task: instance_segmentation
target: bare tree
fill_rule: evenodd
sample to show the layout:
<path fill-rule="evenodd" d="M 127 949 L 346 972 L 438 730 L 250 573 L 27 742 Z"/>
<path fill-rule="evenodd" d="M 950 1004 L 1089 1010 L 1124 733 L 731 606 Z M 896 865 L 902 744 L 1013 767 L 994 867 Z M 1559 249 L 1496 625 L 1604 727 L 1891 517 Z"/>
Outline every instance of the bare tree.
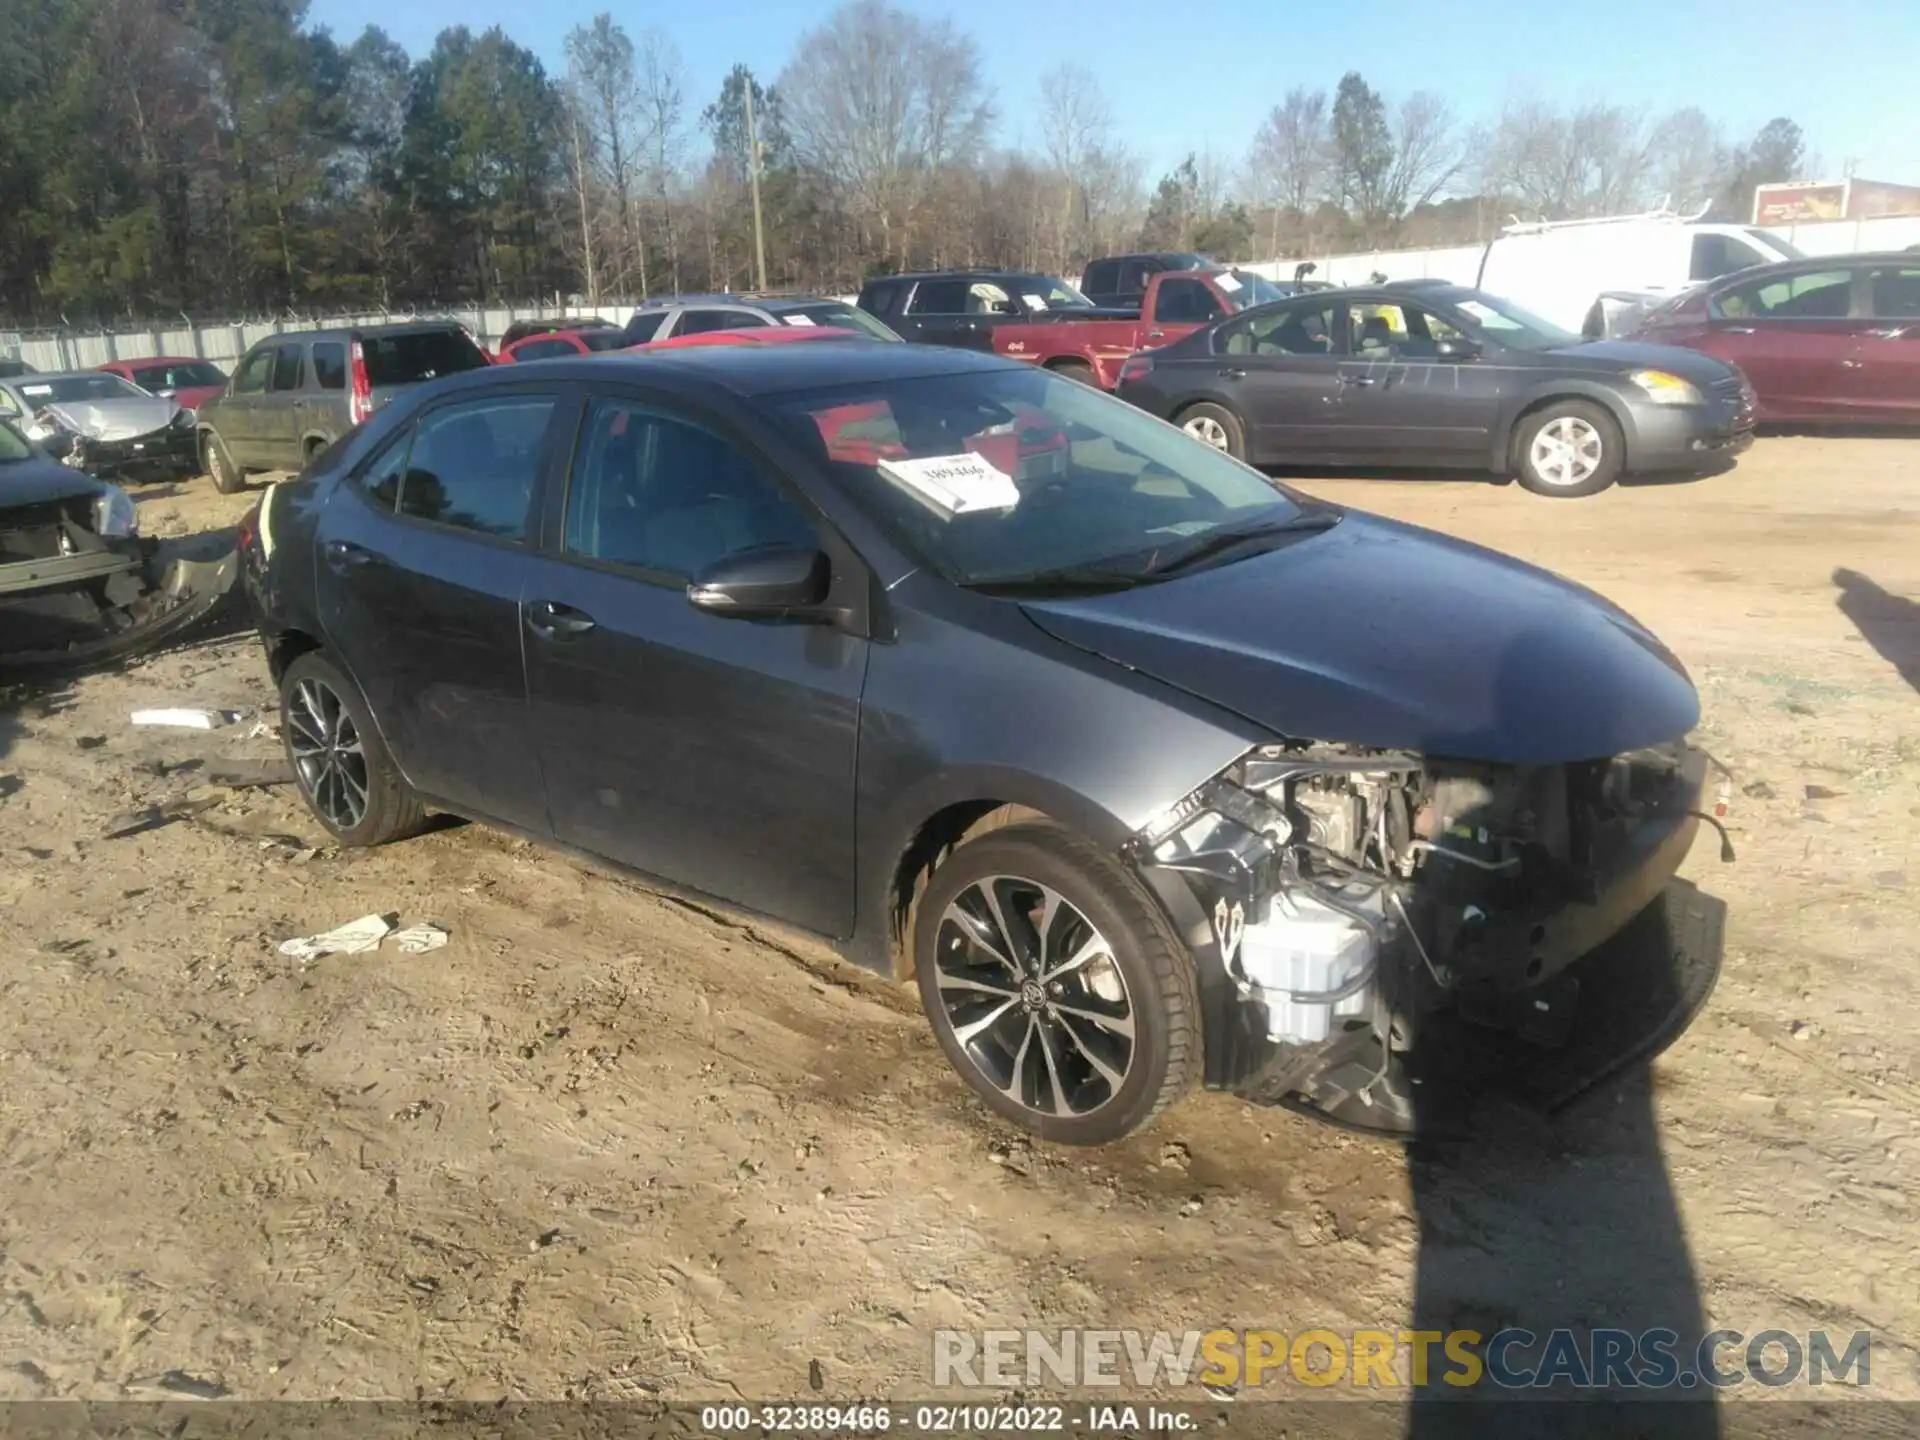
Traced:
<path fill-rule="evenodd" d="M 1455 121 L 1450 104 L 1434 92 L 1420 91 L 1407 96 L 1398 106 L 1392 129 L 1393 155 L 1383 195 L 1383 220 L 1396 225 L 1410 212 L 1432 201 L 1458 175 L 1463 158 L 1455 137 Z"/>
<path fill-rule="evenodd" d="M 636 65 L 637 82 L 648 153 L 649 187 L 656 202 L 666 251 L 671 292 L 679 290 L 681 281 L 679 248 L 673 218 L 672 192 L 675 180 L 684 159 L 686 127 L 681 57 L 675 44 L 659 30 L 644 31 L 637 48 Z"/>
<path fill-rule="evenodd" d="M 1589 102 L 1565 113 L 1530 98 L 1507 104 L 1495 125 L 1482 159 L 1481 189 L 1517 201 L 1546 220 L 1622 213 L 1644 202 L 1652 167 L 1652 131 L 1624 107 Z"/>
<path fill-rule="evenodd" d="M 567 85 L 589 168 L 608 194 L 616 234 L 601 246 L 603 279 L 613 287 L 624 288 L 636 274 L 642 293 L 647 289 L 646 259 L 637 210 L 637 174 L 641 120 L 633 44 L 625 31 L 604 12 L 587 25 L 575 27 L 566 37 Z"/>
<path fill-rule="evenodd" d="M 1325 91 L 1296 86 L 1269 112 L 1257 132 L 1246 164 L 1254 203 L 1271 208 L 1270 247 L 1275 258 L 1281 253 L 1280 229 L 1283 213 L 1303 220 L 1324 190 L 1329 172 L 1327 97 Z"/>
<path fill-rule="evenodd" d="M 1041 136 L 1046 157 L 1058 174 L 1061 197 L 1057 237 L 1053 249 L 1054 263 L 1063 271 L 1069 268 L 1084 230 L 1087 211 L 1087 182 L 1092 164 L 1110 140 L 1113 126 L 1112 112 L 1096 79 L 1088 69 L 1076 63 L 1063 63 L 1042 74 L 1039 81 L 1041 101 Z"/>
<path fill-rule="evenodd" d="M 905 261 L 914 211 L 935 177 L 958 156 L 974 154 L 984 140 L 992 118 L 980 81 L 977 45 L 945 22 L 930 23 L 878 0 L 855 0 L 834 12 L 824 25 L 803 35 L 779 85 L 795 150 L 802 163 L 843 193 L 863 225 L 878 226 L 882 253 Z"/>

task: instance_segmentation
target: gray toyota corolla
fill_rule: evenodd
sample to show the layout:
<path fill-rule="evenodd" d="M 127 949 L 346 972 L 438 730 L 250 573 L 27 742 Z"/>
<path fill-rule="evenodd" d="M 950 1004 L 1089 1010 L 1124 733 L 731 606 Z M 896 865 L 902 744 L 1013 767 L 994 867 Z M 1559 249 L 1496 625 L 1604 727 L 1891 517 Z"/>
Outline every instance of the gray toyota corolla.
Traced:
<path fill-rule="evenodd" d="M 1302 495 L 1119 401 L 1031 367 L 959 351 L 853 341 L 585 359 L 471 372 L 406 394 L 265 499 L 243 529 L 243 561 L 301 790 L 322 824 L 348 845 L 392 841 L 441 808 L 531 835 L 829 937 L 857 962 L 916 984 L 944 1053 L 990 1109 L 1053 1140 L 1096 1144 L 1133 1132 L 1198 1082 L 1391 1134 L 1448 1129 L 1462 1100 L 1499 1089 L 1553 1105 L 1684 1028 L 1718 972 L 1719 907 L 1674 876 L 1695 838 L 1709 760 L 1689 743 L 1698 701 L 1682 665 L 1635 620 L 1592 593 L 1508 557 Z"/>

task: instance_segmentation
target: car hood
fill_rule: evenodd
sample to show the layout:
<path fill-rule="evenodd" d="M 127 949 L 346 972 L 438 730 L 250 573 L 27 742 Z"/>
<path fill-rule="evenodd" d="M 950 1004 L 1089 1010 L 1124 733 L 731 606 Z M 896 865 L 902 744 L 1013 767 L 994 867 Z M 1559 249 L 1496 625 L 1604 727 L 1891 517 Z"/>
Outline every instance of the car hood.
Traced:
<path fill-rule="evenodd" d="M 92 498 L 100 494 L 104 487 L 100 482 L 76 469 L 37 455 L 24 461 L 0 463 L 0 526 L 6 525 L 6 512 L 14 508 L 42 504 L 75 497 Z"/>
<path fill-rule="evenodd" d="M 1600 758 L 1681 737 L 1699 720 L 1697 694 L 1679 661 L 1636 621 L 1606 600 L 1557 576 L 1480 547 L 1351 510 L 1337 526 L 1266 553 L 1154 585 L 1095 596 L 1021 602 L 1034 623 L 1056 638 L 1236 712 L 1282 737 L 1411 750 L 1435 756 L 1518 764 L 1548 764 Z"/>
<path fill-rule="evenodd" d="M 1622 373 L 1641 368 L 1665 370 L 1703 387 L 1708 387 L 1737 373 L 1731 365 L 1699 351 L 1626 339 L 1590 342 L 1537 353 L 1552 357 L 1555 363 L 1570 363 L 1612 373 Z"/>
<path fill-rule="evenodd" d="M 171 399 L 146 396 L 52 403 L 41 407 L 41 412 L 50 414 L 69 430 L 92 439 L 108 442 L 136 438 L 167 427 L 181 407 Z"/>

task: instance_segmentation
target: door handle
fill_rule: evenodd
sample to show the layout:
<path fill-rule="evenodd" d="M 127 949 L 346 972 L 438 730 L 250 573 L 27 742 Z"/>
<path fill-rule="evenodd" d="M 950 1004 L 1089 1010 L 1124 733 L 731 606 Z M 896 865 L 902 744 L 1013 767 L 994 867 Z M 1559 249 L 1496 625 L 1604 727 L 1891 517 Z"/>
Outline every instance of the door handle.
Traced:
<path fill-rule="evenodd" d="M 1744 327 L 1746 326 L 1734 327 L 1724 327 L 1722 333 L 1734 335 L 1750 335 L 1756 333 L 1753 327 Z"/>
<path fill-rule="evenodd" d="M 1869 330 L 1867 333 L 1875 338 L 1890 340 L 1904 338 L 1907 334 L 1910 327 L 1904 326 L 1895 326 L 1887 328 Z"/>
<path fill-rule="evenodd" d="M 1146 338 L 1151 339 L 1155 339 L 1164 338 L 1164 331 L 1160 329 L 1152 329 L 1146 332 Z"/>
<path fill-rule="evenodd" d="M 527 613 L 529 628 L 544 639 L 557 640 L 570 638 L 585 634 L 595 628 L 596 623 L 592 618 L 576 608 L 548 600 L 530 602 Z"/>
<path fill-rule="evenodd" d="M 373 559 L 371 552 L 359 545 L 352 542 L 336 539 L 325 542 L 323 549 L 329 567 L 336 572 L 342 572 L 363 566 Z"/>
<path fill-rule="evenodd" d="M 1245 369 L 1234 367 L 1221 367 L 1218 372 L 1221 377 L 1230 380 L 1237 380 L 1244 379 L 1248 373 Z"/>

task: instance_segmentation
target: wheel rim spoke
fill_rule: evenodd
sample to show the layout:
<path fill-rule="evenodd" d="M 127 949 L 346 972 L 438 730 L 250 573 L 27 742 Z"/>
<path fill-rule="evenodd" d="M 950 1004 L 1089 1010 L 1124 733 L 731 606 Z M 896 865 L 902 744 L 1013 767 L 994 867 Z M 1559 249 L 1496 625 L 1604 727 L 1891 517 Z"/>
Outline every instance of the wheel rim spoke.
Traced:
<path fill-rule="evenodd" d="M 289 748 L 301 786 L 315 811 L 338 830 L 350 830 L 362 823 L 370 802 L 370 776 L 364 750 L 351 714 L 337 693 L 323 681 L 311 678 L 298 681 L 286 707 Z"/>

